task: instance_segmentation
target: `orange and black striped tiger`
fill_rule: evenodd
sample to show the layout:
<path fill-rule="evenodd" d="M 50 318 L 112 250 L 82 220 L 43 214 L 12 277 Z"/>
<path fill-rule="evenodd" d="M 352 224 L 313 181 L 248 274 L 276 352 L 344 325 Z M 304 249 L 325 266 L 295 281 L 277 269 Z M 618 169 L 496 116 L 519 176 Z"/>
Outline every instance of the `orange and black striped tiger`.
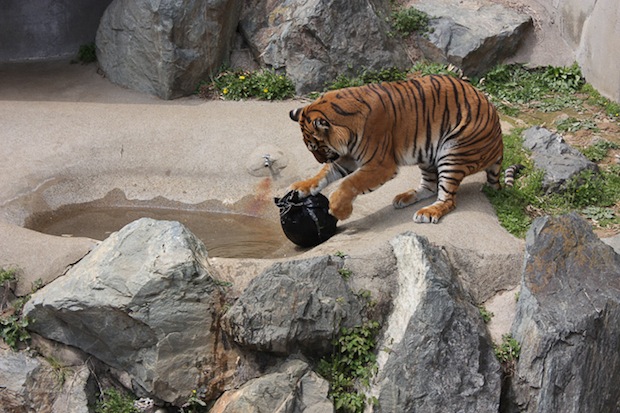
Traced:
<path fill-rule="evenodd" d="M 400 166 L 417 164 L 423 174 L 418 188 L 396 195 L 393 201 L 394 208 L 402 208 L 437 194 L 437 199 L 432 205 L 419 209 L 413 218 L 416 223 L 436 222 L 455 207 L 455 195 L 460 184 L 466 176 L 485 170 L 488 184 L 495 189 L 500 189 L 499 178 L 503 155 L 502 133 L 498 114 L 486 97 L 469 83 L 451 76 L 432 75 L 399 82 L 388 82 L 327 92 L 311 104 L 290 112 L 290 118 L 300 123 L 305 144 L 319 163 L 326 163 L 316 176 L 292 184 L 290 189 L 296 190 L 303 196 L 316 194 L 332 182 L 344 178 L 337 189 L 330 195 L 330 213 L 340 220 L 348 218 L 352 212 L 352 203 L 357 196 L 378 188 L 396 175 Z"/>

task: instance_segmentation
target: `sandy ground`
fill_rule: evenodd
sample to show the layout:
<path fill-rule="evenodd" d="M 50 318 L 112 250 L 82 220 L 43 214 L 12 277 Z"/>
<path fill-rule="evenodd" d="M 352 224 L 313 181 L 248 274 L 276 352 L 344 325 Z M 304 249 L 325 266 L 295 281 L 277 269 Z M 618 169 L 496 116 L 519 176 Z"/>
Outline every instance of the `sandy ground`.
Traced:
<path fill-rule="evenodd" d="M 71 65 L 66 62 L 0 65 L 0 174 L 0 266 L 15 266 L 24 274 L 19 291 L 25 294 L 36 279 L 48 281 L 61 274 L 96 243 L 90 239 L 53 237 L 22 228 L 24 220 L 33 212 L 57 208 L 62 205 L 101 199 L 112 190 L 121 189 L 128 199 L 150 200 L 158 196 L 192 205 L 201 203 L 218 209 L 246 212 L 277 220 L 277 210 L 272 201 L 273 196 L 283 195 L 291 182 L 314 174 L 320 167 L 303 145 L 298 126 L 289 119 L 288 112 L 304 102 L 289 101 L 275 103 L 254 101 L 244 102 L 204 101 L 195 97 L 166 101 L 116 86 L 97 73 L 96 66 Z M 404 231 L 411 231 L 425 236 L 438 245 L 451 245 L 475 252 L 497 254 L 523 250 L 523 241 L 510 236 L 499 224 L 491 206 L 480 190 L 485 178 L 482 173 L 466 179 L 459 192 L 457 209 L 445 217 L 436 225 L 413 223 L 412 216 L 417 206 L 395 211 L 390 202 L 394 195 L 417 185 L 419 174 L 416 167 L 403 169 L 397 178 L 371 194 L 360 196 L 355 203 L 353 217 L 339 224 L 339 234 L 314 249 L 303 251 L 289 245 L 282 251 L 282 258 L 289 256 L 303 257 L 340 251 L 359 257 Z M 238 277 L 268 265 L 270 260 L 213 259 L 214 264 Z M 276 174 L 254 175 L 248 171 L 261 162 L 264 151 L 275 154 L 282 169 Z"/>

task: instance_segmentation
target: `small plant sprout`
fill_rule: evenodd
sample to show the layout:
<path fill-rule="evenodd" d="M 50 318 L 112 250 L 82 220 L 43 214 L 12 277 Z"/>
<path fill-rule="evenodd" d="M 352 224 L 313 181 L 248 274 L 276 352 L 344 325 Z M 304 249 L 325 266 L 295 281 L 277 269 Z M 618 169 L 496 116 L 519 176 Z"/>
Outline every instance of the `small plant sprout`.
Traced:
<path fill-rule="evenodd" d="M 352 272 L 350 269 L 346 268 L 342 268 L 338 270 L 339 274 L 346 280 L 348 280 L 352 274 Z"/>
<path fill-rule="evenodd" d="M 478 306 L 479 312 L 485 324 L 489 323 L 494 315 L 495 314 L 489 311 L 483 306 Z"/>

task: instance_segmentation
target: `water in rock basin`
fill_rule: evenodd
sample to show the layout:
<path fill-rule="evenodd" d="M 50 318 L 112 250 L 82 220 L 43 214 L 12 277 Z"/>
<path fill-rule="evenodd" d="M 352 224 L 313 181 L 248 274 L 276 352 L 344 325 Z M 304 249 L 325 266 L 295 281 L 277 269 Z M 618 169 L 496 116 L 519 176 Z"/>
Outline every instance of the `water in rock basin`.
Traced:
<path fill-rule="evenodd" d="M 285 256 L 293 251 L 282 232 L 279 223 L 247 215 L 204 211 L 191 211 L 162 208 L 97 206 L 80 204 L 62 207 L 58 210 L 34 214 L 27 221 L 25 227 L 47 234 L 61 236 L 86 237 L 102 240 L 129 223 L 143 217 L 147 217 L 160 220 L 171 220 L 180 222 L 205 243 L 209 256 L 235 258 L 271 258 Z"/>

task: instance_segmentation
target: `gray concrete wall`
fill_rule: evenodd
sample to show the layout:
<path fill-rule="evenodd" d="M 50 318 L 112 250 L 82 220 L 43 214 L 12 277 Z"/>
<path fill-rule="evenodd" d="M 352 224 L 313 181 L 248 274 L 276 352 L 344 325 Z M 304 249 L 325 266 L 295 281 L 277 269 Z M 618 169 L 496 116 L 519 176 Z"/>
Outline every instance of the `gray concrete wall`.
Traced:
<path fill-rule="evenodd" d="M 112 0 L 0 0 L 0 62 L 33 60 L 66 57 L 72 57 L 76 55 L 80 46 L 94 41 L 100 18 L 106 8 Z"/>
<path fill-rule="evenodd" d="M 620 2 L 616 0 L 597 0 L 583 23 L 579 45 L 576 50 L 577 60 L 587 81 L 593 85 L 602 95 L 610 99 L 620 102 L 620 52 Z M 571 0 L 567 3 L 575 3 L 579 4 L 580 0 Z"/>

